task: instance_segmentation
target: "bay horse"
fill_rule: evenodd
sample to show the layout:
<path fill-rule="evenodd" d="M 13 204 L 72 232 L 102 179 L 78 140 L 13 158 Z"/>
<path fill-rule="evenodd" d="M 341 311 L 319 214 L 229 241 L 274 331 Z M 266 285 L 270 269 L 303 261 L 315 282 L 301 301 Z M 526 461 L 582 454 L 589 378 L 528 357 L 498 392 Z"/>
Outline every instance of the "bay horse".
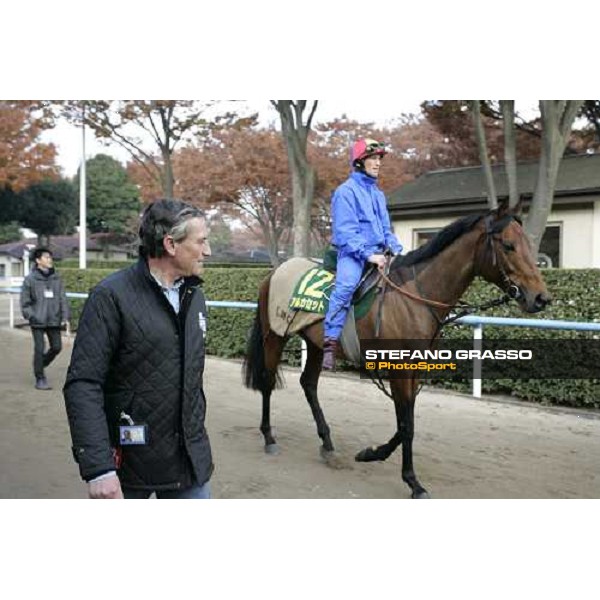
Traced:
<path fill-rule="evenodd" d="M 483 214 L 464 217 L 448 225 L 426 244 L 402 257 L 396 256 L 391 263 L 388 274 L 389 285 L 384 288 L 379 334 L 375 334 L 379 302 L 378 298 L 367 314 L 355 324 L 360 339 L 420 339 L 433 341 L 439 337 L 443 322 L 477 275 L 490 282 L 514 298 L 523 312 L 533 313 L 543 310 L 550 300 L 546 287 L 532 254 L 529 241 L 521 225 L 517 209 L 508 209 L 502 204 L 498 209 Z M 270 400 L 273 389 L 280 384 L 279 365 L 284 347 L 288 338 L 277 335 L 270 329 L 268 306 L 273 270 L 260 285 L 258 305 L 243 367 L 245 386 L 262 393 L 262 418 L 260 427 L 267 453 L 276 453 L 278 449 L 270 425 Z M 402 445 L 402 479 L 410 487 L 413 498 L 428 498 L 429 494 L 419 481 L 413 467 L 414 406 L 419 384 L 417 376 L 411 379 L 393 379 L 389 382 L 396 415 L 396 431 L 389 441 L 377 447 L 366 448 L 356 455 L 355 460 L 363 462 L 382 461 L 388 458 L 398 446 Z M 329 428 L 319 403 L 317 389 L 322 364 L 323 324 L 321 320 L 296 333 L 306 341 L 308 352 L 306 364 L 299 380 L 314 417 L 324 456 L 331 456 L 334 451 Z"/>

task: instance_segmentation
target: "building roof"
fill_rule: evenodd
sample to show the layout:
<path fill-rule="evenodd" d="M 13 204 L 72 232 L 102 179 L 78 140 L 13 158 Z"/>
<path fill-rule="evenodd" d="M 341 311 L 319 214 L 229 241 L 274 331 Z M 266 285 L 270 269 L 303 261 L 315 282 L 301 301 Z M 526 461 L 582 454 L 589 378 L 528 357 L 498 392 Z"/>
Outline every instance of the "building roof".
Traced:
<path fill-rule="evenodd" d="M 21 259 L 23 258 L 24 251 L 29 250 L 32 243 L 34 248 L 36 240 L 23 240 L 2 244 L 0 246 L 0 254 L 8 255 L 14 258 Z"/>
<path fill-rule="evenodd" d="M 482 166 L 431 171 L 397 189 L 388 196 L 389 211 L 404 214 L 428 212 L 434 208 L 437 215 L 444 208 L 455 213 L 483 209 L 487 204 L 487 190 Z M 554 199 L 580 197 L 600 193 L 600 154 L 586 155 L 565 156 L 560 163 Z M 538 161 L 518 163 L 517 168 L 517 182 L 519 194 L 531 197 L 534 191 L 538 170 Z M 497 196 L 502 199 L 508 196 L 508 184 L 504 163 L 492 167 Z"/>

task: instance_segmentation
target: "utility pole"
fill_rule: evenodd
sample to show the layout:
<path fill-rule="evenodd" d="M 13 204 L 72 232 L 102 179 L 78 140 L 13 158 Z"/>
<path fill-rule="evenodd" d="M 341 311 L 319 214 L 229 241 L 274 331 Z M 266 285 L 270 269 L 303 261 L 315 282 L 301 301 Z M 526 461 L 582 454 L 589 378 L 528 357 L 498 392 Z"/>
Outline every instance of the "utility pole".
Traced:
<path fill-rule="evenodd" d="M 86 223 L 87 219 L 86 214 L 86 164 L 85 141 L 85 101 L 82 101 L 82 157 L 80 171 L 80 193 L 79 216 L 79 269 L 86 269 L 87 249 L 87 245 L 86 241 L 87 231 Z"/>

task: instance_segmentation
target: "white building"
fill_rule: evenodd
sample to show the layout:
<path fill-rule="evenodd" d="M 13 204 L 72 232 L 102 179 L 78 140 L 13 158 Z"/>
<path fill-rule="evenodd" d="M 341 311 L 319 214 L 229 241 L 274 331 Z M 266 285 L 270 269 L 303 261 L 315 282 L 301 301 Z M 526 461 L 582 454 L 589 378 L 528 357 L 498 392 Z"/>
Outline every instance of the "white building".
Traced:
<path fill-rule="evenodd" d="M 550 257 L 553 267 L 576 268 L 600 268 L 600 155 L 577 155 L 563 158 L 558 175 L 552 210 L 549 216 L 545 233 L 540 246 L 540 253 Z M 414 249 L 432 237 L 439 230 L 454 220 L 467 214 L 486 211 L 487 205 L 487 192 L 482 167 L 471 167 L 432 171 L 405 185 L 388 196 L 388 206 L 394 230 L 406 251 Z M 519 163 L 517 170 L 517 180 L 519 192 L 524 199 L 524 211 L 528 209 L 536 182 L 538 166 L 536 162 Z M 497 195 L 500 199 L 508 197 L 506 172 L 503 164 L 492 167 Z"/>

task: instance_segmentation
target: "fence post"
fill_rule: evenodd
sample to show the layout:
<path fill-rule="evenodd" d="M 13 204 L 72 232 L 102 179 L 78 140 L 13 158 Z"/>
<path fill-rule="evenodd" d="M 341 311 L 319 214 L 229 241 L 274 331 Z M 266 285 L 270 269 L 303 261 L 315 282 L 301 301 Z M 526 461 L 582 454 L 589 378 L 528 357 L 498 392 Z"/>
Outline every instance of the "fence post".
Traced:
<path fill-rule="evenodd" d="M 15 324 L 14 313 L 14 306 L 13 299 L 14 299 L 12 294 L 10 294 L 9 297 L 10 301 L 9 318 L 9 324 L 10 328 L 14 328 Z"/>
<path fill-rule="evenodd" d="M 307 346 L 306 342 L 303 338 L 301 341 L 301 370 L 304 371 L 307 359 Z"/>
<path fill-rule="evenodd" d="M 482 363 L 481 359 L 475 359 L 473 362 L 473 388 L 472 395 L 476 398 L 481 398 L 482 390 Z M 474 326 L 473 335 L 473 345 L 475 350 L 482 350 L 483 326 L 480 322 Z"/>

